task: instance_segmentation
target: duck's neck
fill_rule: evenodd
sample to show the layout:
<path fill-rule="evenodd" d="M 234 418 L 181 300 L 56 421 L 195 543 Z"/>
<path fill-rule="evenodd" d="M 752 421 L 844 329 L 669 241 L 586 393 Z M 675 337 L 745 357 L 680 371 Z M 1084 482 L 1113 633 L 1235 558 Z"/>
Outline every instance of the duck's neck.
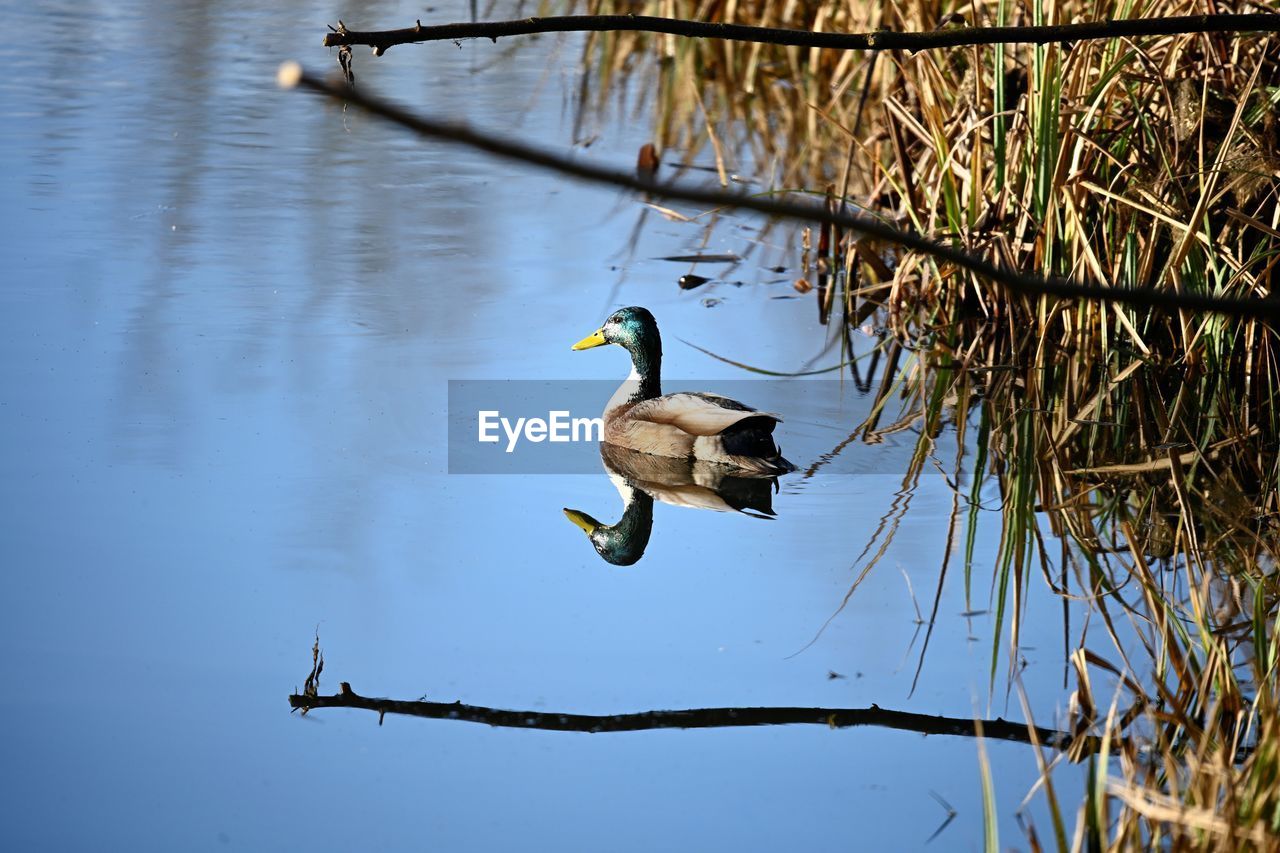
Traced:
<path fill-rule="evenodd" d="M 607 561 L 616 565 L 632 565 L 643 556 L 652 532 L 654 499 L 650 494 L 634 486 L 623 478 L 611 473 L 610 477 L 624 502 L 624 512 L 622 518 L 614 525 L 599 528 L 591 536 L 592 544 Z"/>
<path fill-rule="evenodd" d="M 655 343 L 648 346 L 638 345 L 628 348 L 632 358 L 632 371 L 616 392 L 606 408 L 606 411 L 625 404 L 632 404 L 661 396 L 661 353 L 660 344 Z"/>

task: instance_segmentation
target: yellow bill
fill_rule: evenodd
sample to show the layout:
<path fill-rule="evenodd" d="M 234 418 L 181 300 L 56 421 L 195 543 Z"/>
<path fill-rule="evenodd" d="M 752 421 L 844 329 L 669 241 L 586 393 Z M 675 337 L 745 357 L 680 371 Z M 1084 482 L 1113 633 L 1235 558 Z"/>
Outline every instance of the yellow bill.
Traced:
<path fill-rule="evenodd" d="M 572 350 L 576 351 L 605 345 L 607 342 L 604 337 L 603 329 L 599 329 L 590 335 L 577 342 L 572 346 Z"/>
<path fill-rule="evenodd" d="M 581 529 L 588 535 L 592 533 L 601 526 L 599 522 L 592 517 L 576 510 L 565 508 L 563 511 L 568 520 Z"/>

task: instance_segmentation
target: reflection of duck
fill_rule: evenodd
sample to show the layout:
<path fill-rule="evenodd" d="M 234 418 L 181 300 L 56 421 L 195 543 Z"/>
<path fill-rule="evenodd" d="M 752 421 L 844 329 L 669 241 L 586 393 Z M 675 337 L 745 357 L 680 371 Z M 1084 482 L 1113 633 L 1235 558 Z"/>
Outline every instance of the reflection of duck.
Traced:
<path fill-rule="evenodd" d="M 634 370 L 609 401 L 604 412 L 604 442 L 657 456 L 689 459 L 726 465 L 757 474 L 784 474 L 796 468 L 782 456 L 771 434 L 781 418 L 775 414 L 757 411 L 736 401 L 713 394 L 691 392 L 662 395 L 660 387 L 661 343 L 657 324 L 650 312 L 638 306 L 616 310 L 599 330 L 573 346 L 574 351 L 609 344 L 617 344 L 630 351 Z"/>
<path fill-rule="evenodd" d="M 678 506 L 742 513 L 762 518 L 772 517 L 772 491 L 778 484 L 775 476 L 736 473 L 722 465 L 690 460 L 656 456 L 602 443 L 600 447 L 602 460 L 624 503 L 623 516 L 615 525 L 605 525 L 586 513 L 566 508 L 565 515 L 586 534 L 602 558 L 615 565 L 632 565 L 642 557 L 651 535 L 654 500 Z"/>

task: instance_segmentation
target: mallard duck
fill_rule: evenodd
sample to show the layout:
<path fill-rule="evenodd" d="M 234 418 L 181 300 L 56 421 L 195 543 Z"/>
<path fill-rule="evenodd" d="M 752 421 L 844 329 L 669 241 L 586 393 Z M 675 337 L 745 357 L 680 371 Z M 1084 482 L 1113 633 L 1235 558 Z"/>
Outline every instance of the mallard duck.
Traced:
<path fill-rule="evenodd" d="M 725 465 L 758 475 L 770 476 L 795 471 L 795 466 L 783 457 L 771 434 L 782 417 L 755 409 L 725 397 L 701 392 L 685 392 L 663 395 L 660 388 L 661 340 L 655 318 L 643 307 L 627 307 L 614 312 L 597 331 L 572 346 L 575 351 L 611 344 L 625 347 L 632 357 L 632 372 L 605 406 L 603 440 L 607 443 L 658 456 L 689 459 Z"/>
<path fill-rule="evenodd" d="M 603 465 L 623 501 L 624 509 L 621 519 L 613 525 L 605 524 L 585 512 L 564 508 L 565 516 L 584 532 L 599 555 L 609 563 L 625 566 L 638 562 L 643 555 L 652 533 L 654 501 L 658 501 L 676 506 L 739 513 L 765 519 L 775 516 L 771 503 L 771 492 L 776 483 L 776 477 L 741 476 L 727 466 L 693 460 L 656 456 L 601 442 L 600 451 Z"/>

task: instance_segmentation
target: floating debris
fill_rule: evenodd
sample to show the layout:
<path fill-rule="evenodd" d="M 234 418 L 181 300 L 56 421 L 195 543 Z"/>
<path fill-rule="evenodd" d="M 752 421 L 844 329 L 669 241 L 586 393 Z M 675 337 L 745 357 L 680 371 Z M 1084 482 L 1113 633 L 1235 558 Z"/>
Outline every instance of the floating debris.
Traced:
<path fill-rule="evenodd" d="M 651 202 L 644 202 L 646 206 L 656 211 L 670 221 L 685 222 L 692 222 L 693 219 L 670 208 L 664 207 Z"/>
<path fill-rule="evenodd" d="M 656 258 L 658 260 L 687 263 L 736 263 L 742 261 L 741 257 L 733 253 L 722 253 L 718 254 L 701 254 L 668 256 Z"/>
<path fill-rule="evenodd" d="M 639 149 L 636 168 L 637 175 L 644 180 L 653 180 L 661 162 L 655 147 L 652 143 L 646 143 Z"/>
<path fill-rule="evenodd" d="M 705 284 L 711 279 L 694 274 L 685 274 L 678 279 L 679 287 L 684 290 L 692 290 Z"/>

